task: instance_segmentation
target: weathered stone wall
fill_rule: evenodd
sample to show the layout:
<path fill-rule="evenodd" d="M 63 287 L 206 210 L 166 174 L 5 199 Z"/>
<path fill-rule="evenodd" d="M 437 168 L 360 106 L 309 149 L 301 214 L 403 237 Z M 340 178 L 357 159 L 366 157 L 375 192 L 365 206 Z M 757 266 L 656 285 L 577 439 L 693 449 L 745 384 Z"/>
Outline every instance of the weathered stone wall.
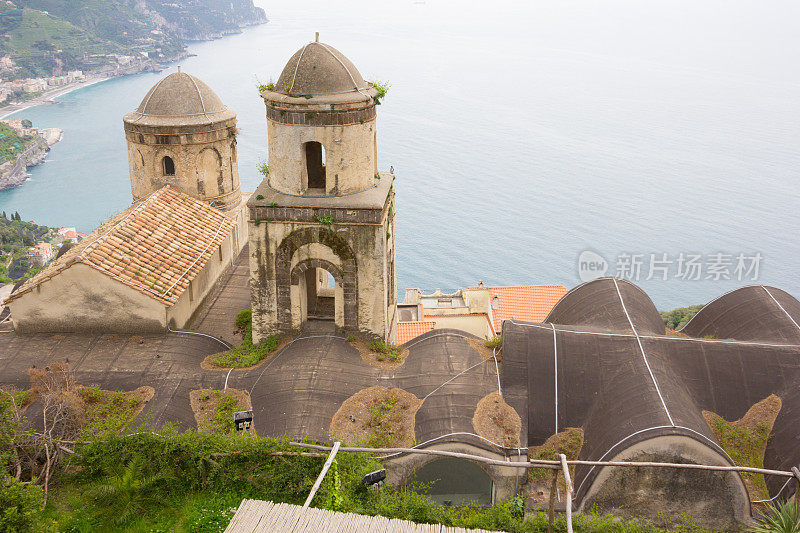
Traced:
<path fill-rule="evenodd" d="M 302 299 L 304 278 L 297 273 L 298 266 L 324 268 L 332 273 L 337 282 L 335 294 L 342 302 L 337 301 L 336 326 L 345 330 L 375 335 L 394 341 L 396 334 L 394 303 L 387 300 L 389 281 L 386 276 L 393 273 L 387 262 L 387 247 L 388 221 L 385 217 L 382 224 L 376 225 L 334 224 L 330 227 L 322 224 L 253 220 L 249 222 L 251 255 L 253 322 L 254 340 L 259 341 L 271 334 L 299 329 L 304 321 Z"/>
<path fill-rule="evenodd" d="M 132 194 L 135 200 L 139 200 L 166 185 L 170 185 L 193 197 L 209 202 L 220 209 L 227 210 L 237 206 L 241 197 L 237 163 L 235 121 L 229 121 L 203 128 L 193 127 L 141 127 L 125 124 Z M 173 159 L 175 170 L 174 175 L 167 175 L 164 170 L 163 160 L 166 155 Z"/>
<path fill-rule="evenodd" d="M 695 524 L 715 530 L 728 530 L 739 529 L 737 524 L 748 523 L 750 512 L 749 496 L 740 476 L 734 472 L 718 472 L 697 470 L 660 468 L 604 467 L 592 483 L 581 503 L 581 511 L 595 508 L 600 512 L 608 512 L 626 519 L 642 518 L 659 525 L 665 526 L 669 523 L 680 523 L 683 516 L 688 515 Z M 649 439 L 631 446 L 608 460 L 613 461 L 640 461 L 701 464 L 730 466 L 718 452 L 690 437 L 677 435 L 672 435 Z"/>
<path fill-rule="evenodd" d="M 101 331 L 130 333 L 163 331 L 166 327 L 166 312 L 165 305 L 148 296 L 109 277 L 86 265 L 76 263 L 49 280 L 9 303 L 15 330 L 20 333 L 49 332 L 96 332 Z"/>
<path fill-rule="evenodd" d="M 298 195 L 304 194 L 308 187 L 308 176 L 304 146 L 306 142 L 315 141 L 321 143 L 324 148 L 326 171 L 326 194 L 347 194 L 373 187 L 377 170 L 376 151 L 376 139 L 377 131 L 376 122 L 374 118 L 360 123 L 345 126 L 341 125 L 318 126 L 285 124 L 268 120 L 269 183 L 273 188 L 281 192 Z"/>

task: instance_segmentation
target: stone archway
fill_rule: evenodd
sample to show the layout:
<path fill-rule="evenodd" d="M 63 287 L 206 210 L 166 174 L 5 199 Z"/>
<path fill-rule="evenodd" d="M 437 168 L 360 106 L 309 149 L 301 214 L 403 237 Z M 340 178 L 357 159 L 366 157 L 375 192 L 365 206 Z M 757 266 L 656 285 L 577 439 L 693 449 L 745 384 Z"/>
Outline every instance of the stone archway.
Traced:
<path fill-rule="evenodd" d="M 297 318 L 297 308 L 293 306 L 292 290 L 299 282 L 299 276 L 312 266 L 325 269 L 333 275 L 337 286 L 341 288 L 341 320 L 337 320 L 337 326 L 352 330 L 358 330 L 358 303 L 357 270 L 355 255 L 347 242 L 329 228 L 311 227 L 297 230 L 285 237 L 276 251 L 275 263 L 277 316 L 280 327 L 285 330 L 295 330 L 302 325 L 305 319 L 302 315 Z M 317 243 L 325 246 L 342 262 L 340 267 L 324 259 L 312 257 L 300 262 L 293 268 L 292 260 L 299 248 L 312 243 Z"/>
<path fill-rule="evenodd" d="M 341 268 L 327 260 L 314 258 L 299 261 L 291 271 L 291 287 L 290 294 L 293 324 L 295 328 L 300 327 L 309 317 L 322 318 L 332 318 L 338 328 L 344 327 L 343 278 Z M 317 276 L 320 269 L 334 278 L 335 285 L 329 294 L 320 294 Z M 325 317 L 328 313 L 324 301 L 331 300 L 330 317 Z"/>

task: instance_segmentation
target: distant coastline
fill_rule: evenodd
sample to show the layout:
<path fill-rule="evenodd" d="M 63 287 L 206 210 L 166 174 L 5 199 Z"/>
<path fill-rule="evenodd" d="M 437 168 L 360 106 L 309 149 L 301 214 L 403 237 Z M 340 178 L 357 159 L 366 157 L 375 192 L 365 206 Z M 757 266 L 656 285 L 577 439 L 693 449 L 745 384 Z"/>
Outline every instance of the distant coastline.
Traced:
<path fill-rule="evenodd" d="M 56 98 L 63 96 L 73 91 L 99 83 L 100 83 L 116 76 L 102 75 L 91 79 L 73 83 L 55 88 L 27 101 L 15 103 L 0 107 L 0 119 L 8 118 L 9 116 L 24 110 L 41 105 L 48 105 L 54 103 Z"/>

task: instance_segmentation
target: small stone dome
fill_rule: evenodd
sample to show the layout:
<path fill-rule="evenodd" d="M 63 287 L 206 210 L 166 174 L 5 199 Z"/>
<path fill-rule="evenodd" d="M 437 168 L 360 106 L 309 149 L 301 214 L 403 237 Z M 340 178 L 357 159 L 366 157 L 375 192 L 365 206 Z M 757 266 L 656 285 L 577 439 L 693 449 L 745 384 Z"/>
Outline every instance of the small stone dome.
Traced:
<path fill-rule="evenodd" d="M 199 79 L 188 74 L 178 71 L 163 78 L 150 89 L 136 110 L 125 117 L 125 121 L 139 125 L 158 126 L 176 126 L 214 123 L 235 118 L 235 113 L 226 107 L 212 89 Z"/>
<path fill-rule="evenodd" d="M 351 61 L 340 52 L 331 46 L 320 42 L 311 42 L 296 52 L 287 63 L 275 85 L 274 91 L 281 94 L 302 96 L 309 95 L 314 96 L 330 95 L 370 90 L 370 86 L 363 78 Z"/>

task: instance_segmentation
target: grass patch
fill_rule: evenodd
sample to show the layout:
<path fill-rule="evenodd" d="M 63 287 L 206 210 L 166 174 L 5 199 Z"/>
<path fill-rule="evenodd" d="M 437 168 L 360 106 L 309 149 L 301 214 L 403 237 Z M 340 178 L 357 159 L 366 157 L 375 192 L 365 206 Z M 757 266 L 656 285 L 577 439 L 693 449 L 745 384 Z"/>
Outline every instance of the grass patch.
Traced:
<path fill-rule="evenodd" d="M 81 435 L 87 439 L 96 438 L 103 435 L 117 434 L 129 424 L 141 410 L 146 402 L 153 396 L 153 389 L 149 387 L 141 387 L 133 391 L 127 392 L 102 390 L 97 384 L 86 387 L 77 387 L 76 392 L 83 402 L 85 422 Z"/>
<path fill-rule="evenodd" d="M 393 344 L 380 339 L 376 339 L 369 343 L 369 347 L 372 352 L 375 353 L 375 356 L 378 361 L 383 361 L 387 359 L 394 362 L 400 361 L 402 349 L 394 344 Z"/>
<path fill-rule="evenodd" d="M 764 468 L 763 463 L 765 449 L 775 420 L 781 408 L 782 402 L 777 396 L 771 395 L 752 406 L 742 418 L 734 422 L 729 422 L 716 414 L 705 410 L 702 414 L 720 445 L 725 450 L 736 465 L 745 467 Z M 769 495 L 763 474 L 740 472 L 750 494 L 751 499 L 769 499 Z"/>
<path fill-rule="evenodd" d="M 583 445 L 583 430 L 579 428 L 568 428 L 563 431 L 552 436 L 547 439 L 544 444 L 530 448 L 530 459 L 555 460 L 559 460 L 560 454 L 564 454 L 568 460 L 573 460 L 577 458 Z M 542 469 L 530 469 L 529 478 L 533 480 L 549 479 L 550 475 L 550 470 Z M 571 474 L 574 474 L 574 465 L 570 466 Z"/>
<path fill-rule="evenodd" d="M 281 339 L 279 336 L 272 336 L 257 344 L 253 344 L 252 333 L 252 311 L 248 309 L 237 314 L 235 321 L 236 326 L 244 334 L 241 344 L 228 350 L 209 356 L 208 360 L 211 365 L 218 368 L 245 368 L 255 366 L 264 360 L 279 347 Z"/>
<path fill-rule="evenodd" d="M 372 402 L 368 407 L 369 411 L 369 415 L 366 421 L 366 426 L 371 429 L 372 434 L 365 442 L 368 447 L 388 447 L 393 441 L 393 434 L 396 429 L 400 427 L 401 419 L 403 418 L 402 411 L 410 408 L 410 403 L 406 402 L 402 402 L 396 397 L 387 395 Z"/>
<path fill-rule="evenodd" d="M 503 344 L 503 340 L 502 336 L 494 336 L 492 337 L 487 337 L 484 343 L 485 346 L 491 349 L 501 349 Z"/>
<path fill-rule="evenodd" d="M 208 389 L 198 389 L 190 392 L 190 401 L 195 417 L 199 431 L 209 431 L 219 433 L 227 433 L 234 432 L 233 413 L 239 411 L 251 410 L 251 404 L 249 395 L 246 391 L 235 389 L 227 389 L 223 391 Z"/>
<path fill-rule="evenodd" d="M 332 419 L 330 433 L 335 438 L 351 444 L 361 444 L 372 447 L 412 446 L 415 442 L 414 428 L 415 424 L 415 415 L 422 402 L 414 395 L 401 389 L 376 386 L 358 392 L 344 402 Z"/>

